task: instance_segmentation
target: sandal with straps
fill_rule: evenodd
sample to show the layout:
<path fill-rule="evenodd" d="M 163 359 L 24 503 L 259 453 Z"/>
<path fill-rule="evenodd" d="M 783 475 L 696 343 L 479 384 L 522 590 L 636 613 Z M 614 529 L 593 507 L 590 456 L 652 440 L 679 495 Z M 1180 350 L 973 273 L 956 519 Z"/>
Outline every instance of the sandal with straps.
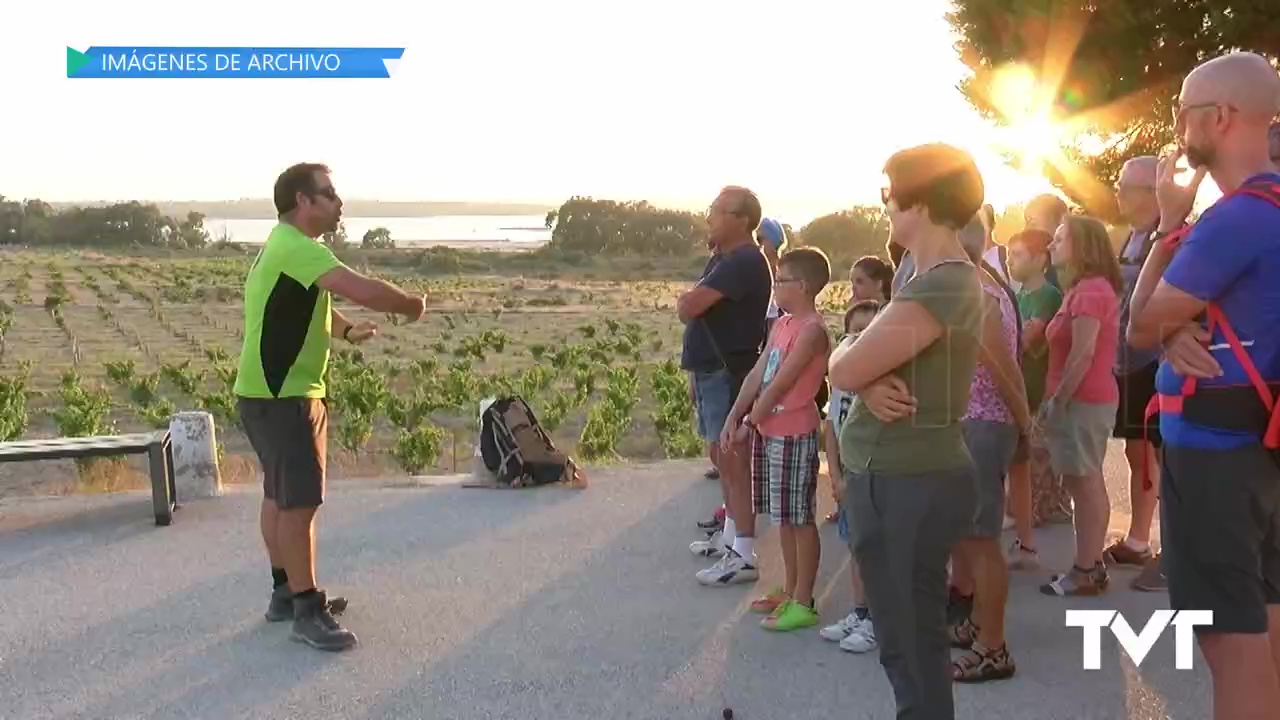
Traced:
<path fill-rule="evenodd" d="M 963 683 L 979 683 L 1010 678 L 1016 673 L 1016 666 L 1009 653 L 1006 644 L 998 648 L 989 650 L 974 642 L 968 651 L 952 662 L 953 681 Z"/>
<path fill-rule="evenodd" d="M 1040 590 L 1042 594 L 1059 597 L 1092 596 L 1100 595 L 1105 592 L 1109 584 L 1109 577 L 1103 568 L 1081 568 L 1074 565 L 1072 571 L 1068 573 L 1054 576 L 1050 582 L 1041 586 Z"/>
<path fill-rule="evenodd" d="M 952 648 L 968 649 L 975 643 L 978 633 L 978 629 L 971 619 L 967 617 L 959 622 L 948 626 L 948 638 Z"/>

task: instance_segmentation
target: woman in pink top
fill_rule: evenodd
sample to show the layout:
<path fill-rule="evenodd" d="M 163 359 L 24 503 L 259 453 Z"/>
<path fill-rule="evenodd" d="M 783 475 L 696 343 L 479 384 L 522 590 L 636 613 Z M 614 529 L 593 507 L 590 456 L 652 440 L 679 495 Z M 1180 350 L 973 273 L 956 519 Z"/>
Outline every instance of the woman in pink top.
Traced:
<path fill-rule="evenodd" d="M 815 400 L 825 376 L 830 342 L 821 313 L 816 310 L 815 298 L 830 281 L 830 266 L 825 254 L 815 248 L 799 248 L 781 256 L 775 282 L 775 296 L 784 313 L 773 325 L 764 352 L 745 381 L 726 422 L 721 441 L 723 446 L 751 441 L 753 501 L 758 512 L 768 512 L 780 527 L 785 584 L 753 602 L 751 610 L 768 614 L 761 624 L 768 630 L 787 631 L 814 626 L 819 620 L 812 595 L 821 551 L 815 518 L 820 418 Z"/>
<path fill-rule="evenodd" d="M 1011 291 L 997 280 L 990 267 L 980 273 L 984 295 L 984 316 L 979 354 L 966 413 L 961 419 L 964 441 L 976 469 L 978 505 L 972 524 L 952 552 L 952 597 L 956 599 L 950 626 L 951 644 L 969 649 L 951 663 L 953 679 L 959 682 L 983 682 L 1011 677 L 1016 669 L 1005 642 L 1004 625 L 1009 576 L 1000 545 L 1004 514 L 1004 479 L 1020 438 L 1029 428 L 1031 420 L 1018 360 L 1020 317 Z M 986 236 L 977 220 L 960 232 L 961 243 L 971 260 L 981 267 Z"/>
<path fill-rule="evenodd" d="M 1110 581 L 1102 558 L 1111 509 L 1103 477 L 1103 463 L 1120 396 L 1112 369 L 1119 339 L 1121 273 L 1106 228 L 1096 219 L 1075 216 L 1069 217 L 1057 231 L 1050 251 L 1064 284 L 1065 294 L 1061 308 L 1045 329 L 1050 353 L 1046 392 L 1040 411 L 1053 472 L 1060 474 L 1073 499 L 1076 552 L 1074 569 L 1041 587 L 1043 593 L 1056 596 L 1097 595 L 1105 590 Z"/>

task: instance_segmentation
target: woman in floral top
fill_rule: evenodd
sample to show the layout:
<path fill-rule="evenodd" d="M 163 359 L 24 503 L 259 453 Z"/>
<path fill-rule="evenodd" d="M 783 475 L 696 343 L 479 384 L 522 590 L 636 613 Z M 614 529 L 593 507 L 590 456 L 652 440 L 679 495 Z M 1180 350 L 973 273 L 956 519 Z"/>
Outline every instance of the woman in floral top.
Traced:
<path fill-rule="evenodd" d="M 965 442 L 977 470 L 978 503 L 972 527 L 953 552 L 951 639 L 954 646 L 970 650 L 953 662 L 953 678 L 961 682 L 983 682 L 1012 676 L 1016 670 L 1004 639 L 1004 613 L 1008 589 L 1008 570 L 999 544 L 1004 518 L 1004 479 L 1021 435 L 1029 431 L 1031 419 L 1017 358 L 1019 351 L 1019 315 L 1011 292 L 988 270 L 981 274 L 985 301 L 981 348 L 966 413 L 961 420 Z M 959 235 L 963 246 L 975 264 L 982 265 L 981 254 L 985 246 L 981 225 L 973 224 Z"/>

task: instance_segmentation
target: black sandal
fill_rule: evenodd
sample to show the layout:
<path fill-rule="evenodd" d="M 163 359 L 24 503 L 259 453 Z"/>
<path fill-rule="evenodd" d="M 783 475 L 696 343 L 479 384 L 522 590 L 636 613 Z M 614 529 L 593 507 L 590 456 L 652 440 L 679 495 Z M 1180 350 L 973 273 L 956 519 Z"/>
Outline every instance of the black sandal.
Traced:
<path fill-rule="evenodd" d="M 952 662 L 953 681 L 961 683 L 979 683 L 1010 678 L 1016 673 L 1016 667 L 1007 649 L 1007 644 L 993 650 L 987 650 L 974 641 L 968 651 Z"/>
<path fill-rule="evenodd" d="M 978 633 L 978 629 L 971 619 L 967 617 L 958 623 L 952 624 L 948 627 L 948 636 L 950 644 L 954 648 L 966 649 L 971 647 L 975 643 Z"/>

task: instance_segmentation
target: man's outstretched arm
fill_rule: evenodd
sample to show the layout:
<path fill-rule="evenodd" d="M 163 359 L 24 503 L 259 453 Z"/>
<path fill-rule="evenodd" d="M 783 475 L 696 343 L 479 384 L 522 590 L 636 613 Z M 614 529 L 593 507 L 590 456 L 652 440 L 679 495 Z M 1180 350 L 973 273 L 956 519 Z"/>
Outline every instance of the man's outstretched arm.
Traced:
<path fill-rule="evenodd" d="M 340 266 L 327 271 L 317 279 L 316 284 L 323 289 L 376 312 L 393 313 L 406 316 L 413 320 L 419 319 L 425 310 L 425 296 L 407 293 L 394 285 L 385 281 L 358 273 L 345 266 Z"/>

